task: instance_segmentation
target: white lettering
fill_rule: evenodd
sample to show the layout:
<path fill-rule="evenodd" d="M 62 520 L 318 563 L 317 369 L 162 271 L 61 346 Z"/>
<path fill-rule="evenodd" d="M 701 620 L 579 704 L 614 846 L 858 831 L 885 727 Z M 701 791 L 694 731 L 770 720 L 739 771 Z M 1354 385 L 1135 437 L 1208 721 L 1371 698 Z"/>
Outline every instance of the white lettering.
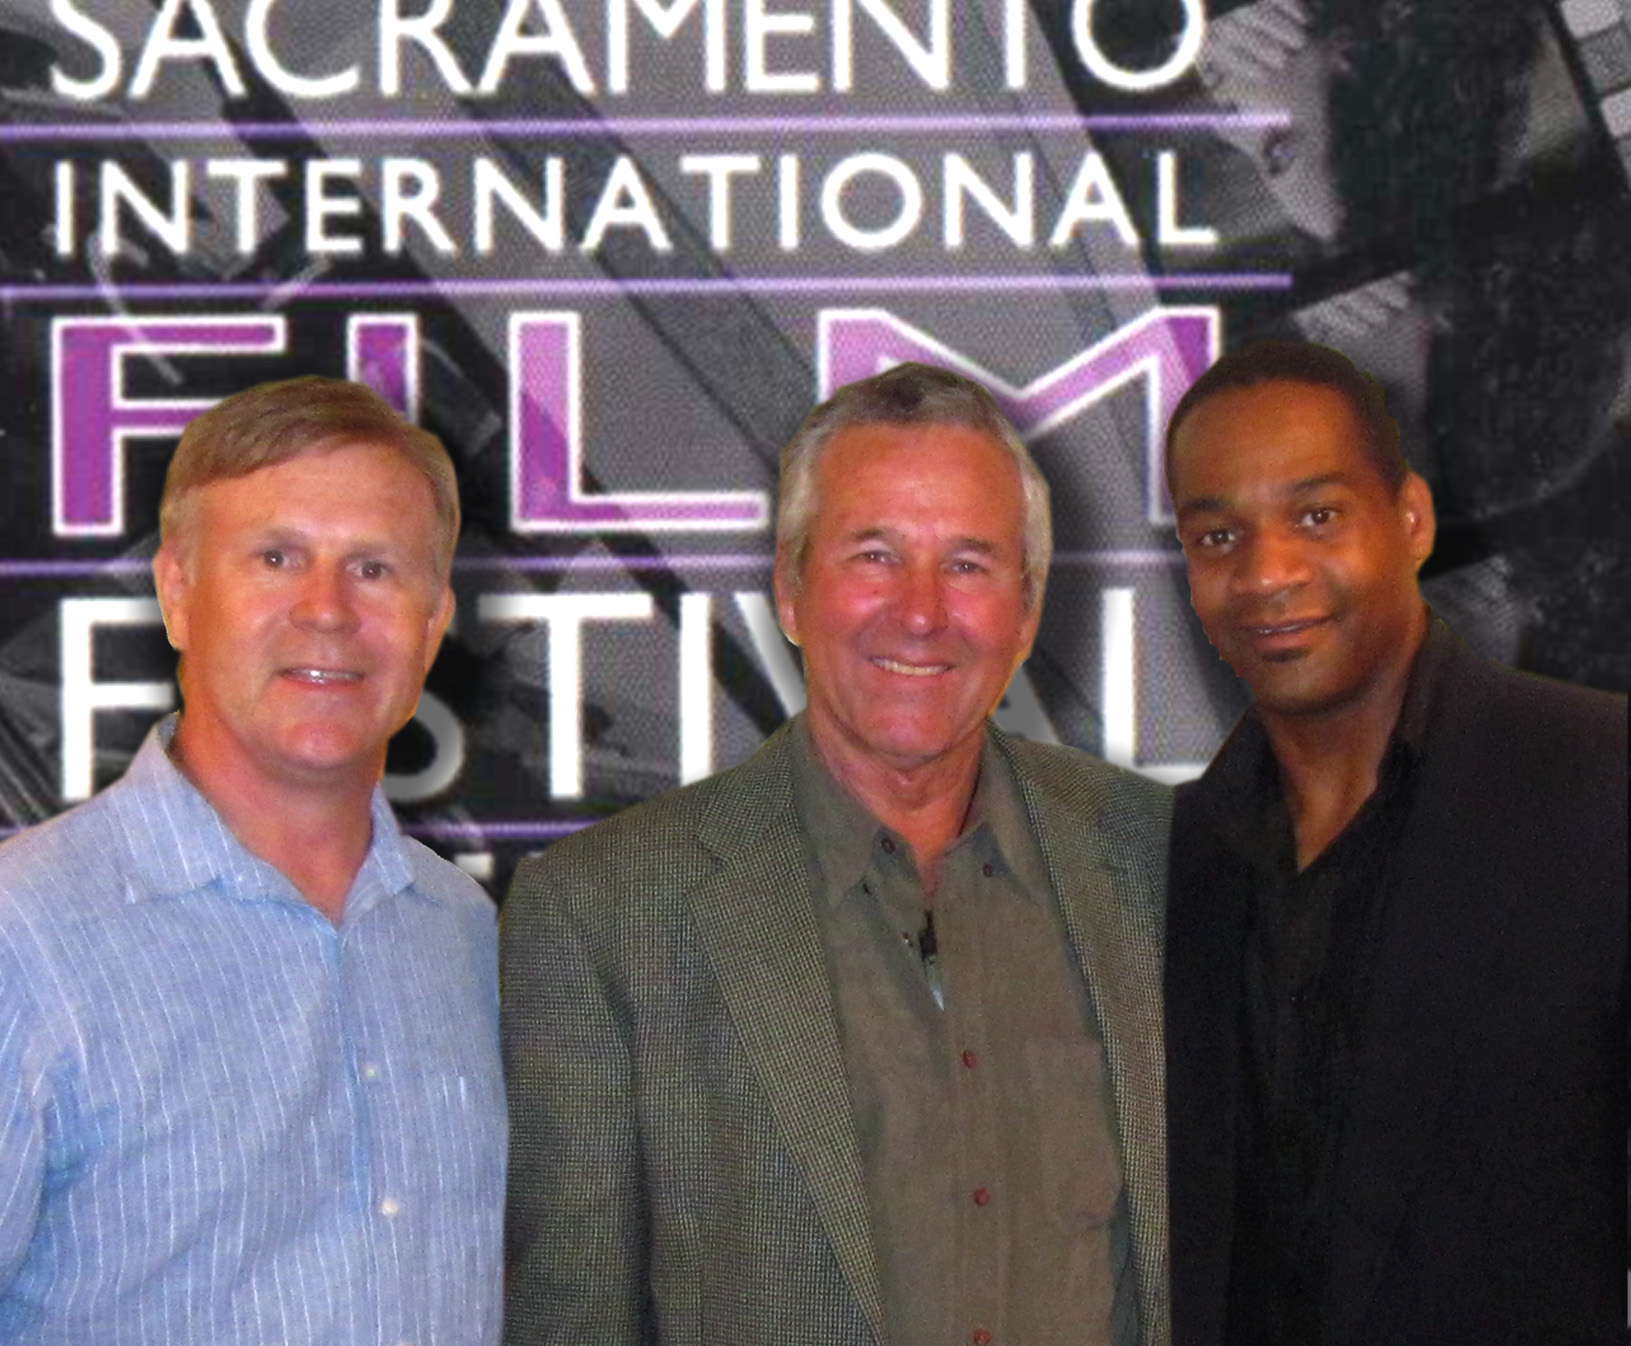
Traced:
<path fill-rule="evenodd" d="M 269 82 L 280 91 L 294 97 L 319 99 L 339 96 L 354 90 L 360 82 L 360 72 L 355 64 L 330 76 L 304 76 L 288 70 L 274 52 L 269 37 L 269 22 L 272 9 L 277 0 L 251 0 L 245 19 L 245 39 L 253 63 Z"/>
<path fill-rule="evenodd" d="M 223 87 L 230 97 L 244 97 L 247 91 L 210 0 L 166 0 L 151 29 L 133 77 L 129 92 L 132 99 L 141 100 L 150 92 L 161 63 L 168 61 L 189 61 L 201 58 L 211 62 Z M 174 31 L 184 9 L 191 12 L 200 34 L 197 38 L 177 38 Z"/>
<path fill-rule="evenodd" d="M 51 14 L 63 28 L 93 49 L 99 59 L 99 71 L 89 79 L 80 80 L 69 76 L 54 62 L 50 71 L 52 91 L 61 96 L 82 101 L 89 101 L 104 98 L 113 93 L 117 87 L 122 71 L 122 51 L 114 34 L 100 24 L 77 10 L 71 0 L 51 0 Z"/>

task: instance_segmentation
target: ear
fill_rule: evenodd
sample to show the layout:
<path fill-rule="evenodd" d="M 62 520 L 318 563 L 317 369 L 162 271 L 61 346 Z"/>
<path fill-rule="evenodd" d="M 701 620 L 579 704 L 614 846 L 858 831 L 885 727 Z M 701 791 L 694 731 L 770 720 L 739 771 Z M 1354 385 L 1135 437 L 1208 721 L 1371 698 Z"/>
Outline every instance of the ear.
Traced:
<path fill-rule="evenodd" d="M 455 610 L 455 597 L 450 585 L 444 581 L 434 607 L 427 621 L 427 631 L 423 672 L 427 675 L 434 662 Z"/>
<path fill-rule="evenodd" d="M 1403 515 L 1410 555 L 1417 571 L 1432 553 L 1436 537 L 1436 516 L 1430 487 L 1418 473 L 1410 472 L 1401 488 L 1399 505 Z"/>
<path fill-rule="evenodd" d="M 167 541 L 161 545 L 152 562 L 154 581 L 169 644 L 179 652 L 184 652 L 188 643 L 190 590 L 192 586 L 186 565 L 175 544 Z"/>
<path fill-rule="evenodd" d="M 778 547 L 773 572 L 773 588 L 778 621 L 783 633 L 790 643 L 796 646 L 800 645 L 795 601 L 797 586 L 793 576 L 793 563 L 783 548 Z"/>
<path fill-rule="evenodd" d="M 1039 592 L 1034 596 L 1030 607 L 1024 619 L 1024 635 L 1023 646 L 1015 671 L 1029 658 L 1039 627 L 1043 603 L 1043 595 Z"/>

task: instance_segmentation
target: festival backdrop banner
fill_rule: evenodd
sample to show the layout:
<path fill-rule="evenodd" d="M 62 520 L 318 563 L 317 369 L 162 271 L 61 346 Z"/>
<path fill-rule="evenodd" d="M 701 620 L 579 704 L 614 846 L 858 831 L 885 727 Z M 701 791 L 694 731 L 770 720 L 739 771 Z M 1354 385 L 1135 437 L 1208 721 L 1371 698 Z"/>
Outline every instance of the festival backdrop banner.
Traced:
<path fill-rule="evenodd" d="M 0 0 L 0 462 L 0 824 L 10 831 L 44 819 L 112 780 L 177 692 L 148 574 L 163 469 L 180 427 L 204 405 L 254 382 L 312 372 L 361 378 L 443 437 L 458 464 L 467 520 L 454 575 L 459 613 L 414 721 L 392 746 L 386 784 L 409 829 L 500 890 L 517 857 L 616 809 L 740 760 L 803 702 L 797 655 L 776 630 L 769 592 L 775 459 L 802 415 L 837 385 L 909 358 L 946 364 L 996 391 L 1053 483 L 1057 552 L 1041 635 L 998 717 L 1021 733 L 1074 744 L 1173 782 L 1197 773 L 1246 702 L 1193 623 L 1160 474 L 1160 429 L 1187 384 L 1222 350 L 1264 335 L 1305 335 L 1341 348 L 1384 381 L 1411 460 L 1434 484 L 1443 526 L 1426 585 L 1435 607 L 1475 646 L 1509 662 L 1623 692 L 1631 681 L 1626 461 L 1631 304 L 1631 24 L 1615 0 L 1257 0 L 1249 5 L 1160 0 Z"/>

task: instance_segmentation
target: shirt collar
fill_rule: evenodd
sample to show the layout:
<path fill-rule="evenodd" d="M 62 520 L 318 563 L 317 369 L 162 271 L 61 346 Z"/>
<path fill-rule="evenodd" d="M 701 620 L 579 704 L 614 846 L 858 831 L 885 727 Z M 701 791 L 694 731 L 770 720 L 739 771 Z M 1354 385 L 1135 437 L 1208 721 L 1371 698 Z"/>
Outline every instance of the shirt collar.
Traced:
<path fill-rule="evenodd" d="M 246 850 L 211 804 L 176 766 L 169 753 L 178 718 L 174 712 L 152 728 L 123 778 L 107 791 L 107 803 L 125 836 L 134 880 L 126 892 L 131 901 L 192 891 L 218 881 L 226 893 L 241 900 L 299 899 L 299 893 L 279 870 Z M 411 886 L 415 868 L 383 790 L 376 785 L 370 802 L 371 832 L 369 848 L 342 909 L 349 916 L 367 911 L 381 900 Z"/>
<path fill-rule="evenodd" d="M 1256 706 L 1249 708 L 1216 756 L 1207 774 L 1210 809 L 1218 823 L 1231 837 L 1242 838 L 1254 828 L 1263 808 L 1280 795 L 1279 774 Z M 1413 767 L 1425 753 L 1428 728 L 1441 673 L 1456 644 L 1454 634 L 1428 610 L 1427 632 L 1413 660 L 1399 714 L 1383 756 L 1383 776 L 1395 776 Z"/>
<path fill-rule="evenodd" d="M 800 714 L 789 728 L 796 808 L 824 879 L 826 899 L 834 906 L 853 890 L 876 861 L 879 847 L 898 858 L 909 854 L 905 840 L 875 819 L 828 770 L 815 748 L 805 715 Z M 978 778 L 963 832 L 954 845 L 973 844 L 983 862 L 1018 872 L 1023 890 L 1032 897 L 1047 890 L 1037 885 L 1047 881 L 1031 862 L 1036 853 L 1028 817 L 1011 769 L 987 732 L 982 751 Z"/>

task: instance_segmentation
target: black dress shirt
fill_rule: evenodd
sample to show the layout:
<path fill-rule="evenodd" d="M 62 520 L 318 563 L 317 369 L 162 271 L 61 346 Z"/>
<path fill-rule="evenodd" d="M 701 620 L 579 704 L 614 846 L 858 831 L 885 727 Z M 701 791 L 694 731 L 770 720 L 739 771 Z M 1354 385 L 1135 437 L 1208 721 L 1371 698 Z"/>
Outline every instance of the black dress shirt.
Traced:
<path fill-rule="evenodd" d="M 1245 1065 L 1227 1337 L 1234 1346 L 1317 1346 L 1327 1252 L 1325 1235 L 1332 1225 L 1330 1178 L 1357 1046 L 1356 1031 L 1370 987 L 1376 931 L 1388 895 L 1391 861 L 1410 802 L 1436 673 L 1447 647 L 1447 633 L 1436 627 L 1413 663 L 1399 720 L 1384 752 L 1376 788 L 1344 830 L 1305 868 L 1298 871 L 1295 833 L 1275 760 L 1259 721 L 1250 715 L 1230 744 L 1214 821 L 1254 878 L 1243 965 L 1241 1038 Z"/>

